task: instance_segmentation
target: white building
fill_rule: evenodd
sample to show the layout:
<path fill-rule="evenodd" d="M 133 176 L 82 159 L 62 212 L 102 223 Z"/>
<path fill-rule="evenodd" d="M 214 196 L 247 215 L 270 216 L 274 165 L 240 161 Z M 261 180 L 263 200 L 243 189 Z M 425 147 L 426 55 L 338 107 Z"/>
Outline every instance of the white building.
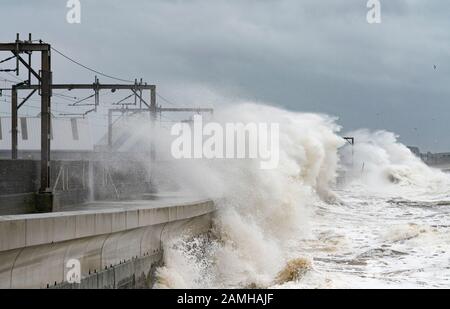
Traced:
<path fill-rule="evenodd" d="M 88 120 L 73 118 L 52 118 L 51 129 L 51 151 L 71 151 L 78 152 L 93 151 L 94 146 L 91 129 Z M 41 140 L 40 135 L 41 121 L 40 117 L 18 117 L 18 151 L 40 151 L 41 147 Z M 0 117 L 0 152 L 11 151 L 11 117 Z"/>

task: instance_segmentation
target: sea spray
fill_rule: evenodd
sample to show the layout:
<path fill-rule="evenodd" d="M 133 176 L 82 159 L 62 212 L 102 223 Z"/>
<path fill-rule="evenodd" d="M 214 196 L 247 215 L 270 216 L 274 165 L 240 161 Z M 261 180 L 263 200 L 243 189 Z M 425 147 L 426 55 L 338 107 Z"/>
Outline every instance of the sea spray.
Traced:
<path fill-rule="evenodd" d="M 446 193 L 450 187 L 450 180 L 447 174 L 437 169 L 428 166 L 419 158 L 412 153 L 409 148 L 399 142 L 398 137 L 393 132 L 381 131 L 371 132 L 366 129 L 361 129 L 347 134 L 355 138 L 355 142 L 354 146 L 346 146 L 341 150 L 342 162 L 347 162 L 346 167 L 349 183 L 349 185 L 355 186 L 365 186 L 365 189 L 374 192 L 399 196 L 412 194 L 416 195 L 433 193 L 438 194 Z"/>
<path fill-rule="evenodd" d="M 287 262 L 286 247 L 288 242 L 308 233 L 308 217 L 314 203 L 322 198 L 329 199 L 332 195 L 329 185 L 335 181 L 338 162 L 337 149 L 345 143 L 336 133 L 339 129 L 333 118 L 323 115 L 290 112 L 269 106 L 247 103 L 227 107 L 216 111 L 214 121 L 225 124 L 228 122 L 257 123 L 263 122 L 280 124 L 279 150 L 280 158 L 278 168 L 263 171 L 256 160 L 171 160 L 170 156 L 165 157 L 171 164 L 161 164 L 157 172 L 159 179 L 165 179 L 165 186 L 173 186 L 186 191 L 215 199 L 218 209 L 214 221 L 213 233 L 218 240 L 209 267 L 198 267 L 193 264 L 193 252 L 180 250 L 180 246 L 166 245 L 165 250 L 164 267 L 158 270 L 159 281 L 163 282 L 162 286 L 173 288 L 182 287 L 205 287 L 205 281 L 197 280 L 202 277 L 200 268 L 209 272 L 206 287 L 236 287 L 249 286 L 266 287 L 272 285 L 277 275 Z M 161 139 L 161 143 L 167 143 L 167 139 Z"/>
<path fill-rule="evenodd" d="M 157 270 L 157 287 L 176 288 L 247 287 L 290 286 L 295 283 L 304 286 L 331 286 L 340 284 L 339 280 L 331 282 L 317 272 L 314 263 L 305 268 L 305 264 L 291 261 L 312 261 L 302 246 L 308 246 L 302 239 L 319 238 L 309 244 L 317 243 L 316 254 L 327 254 L 328 250 L 320 251 L 323 246 L 322 235 L 335 236 L 343 241 L 333 246 L 333 252 L 343 250 L 350 244 L 345 236 L 331 232 L 346 227 L 349 221 L 339 224 L 340 216 L 350 212 L 354 221 L 361 217 L 367 222 L 371 217 L 367 209 L 360 209 L 379 200 L 384 202 L 385 197 L 416 197 L 425 198 L 448 196 L 449 177 L 440 171 L 429 167 L 411 153 L 407 147 L 399 143 L 395 134 L 384 131 L 371 132 L 365 129 L 345 134 L 356 138 L 353 149 L 337 135 L 339 128 L 334 118 L 324 115 L 290 112 L 267 106 L 248 103 L 224 107 L 216 110 L 212 120 L 224 124 L 228 122 L 276 122 L 280 124 L 280 159 L 278 168 L 270 170 L 261 170 L 258 161 L 246 159 L 216 160 L 175 160 L 170 153 L 171 140 L 170 127 L 157 126 L 152 132 L 152 143 L 157 147 L 156 161 L 153 165 L 146 154 L 140 159 L 150 164 L 154 187 L 163 192 L 172 191 L 214 199 L 218 209 L 215 215 L 213 229 L 208 237 L 182 238 L 164 244 L 164 266 Z M 150 129 L 147 118 L 142 122 L 134 121 L 130 128 L 137 139 L 148 139 Z M 331 224 L 324 226 L 325 231 L 316 237 L 317 217 L 313 212 L 318 210 L 322 215 L 330 210 L 332 214 Z M 345 169 L 348 181 L 344 187 L 346 191 L 332 191 L 337 172 Z M 327 202 L 335 200 L 337 194 L 341 203 L 332 205 Z M 367 242 L 372 241 L 368 233 Z M 382 206 L 377 204 L 376 212 Z M 358 233 L 358 239 L 365 236 Z"/>

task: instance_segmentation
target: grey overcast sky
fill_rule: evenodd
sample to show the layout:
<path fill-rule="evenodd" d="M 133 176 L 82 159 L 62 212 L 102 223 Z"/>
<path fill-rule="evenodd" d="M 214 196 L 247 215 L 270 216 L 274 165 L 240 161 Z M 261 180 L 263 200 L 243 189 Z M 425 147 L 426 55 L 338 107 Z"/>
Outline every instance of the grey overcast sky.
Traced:
<path fill-rule="evenodd" d="M 34 38 L 41 38 L 60 50 L 87 65 L 110 74 L 127 78 L 142 77 L 150 83 L 156 83 L 161 94 L 173 101 L 189 104 L 226 104 L 233 101 L 250 100 L 280 106 L 291 110 L 320 112 L 337 116 L 345 131 L 359 128 L 384 129 L 396 132 L 406 144 L 420 146 L 423 151 L 450 151 L 450 0 L 381 0 L 382 24 L 367 24 L 367 0 L 213 0 L 151 0 L 81 0 L 81 24 L 67 24 L 66 19 L 66 0 L 0 0 L 0 42 L 14 41 L 16 31 L 24 37 L 32 31 Z M 91 82 L 94 75 L 53 54 L 52 62 L 55 82 Z M 10 77 L 0 73 L 0 79 Z"/>

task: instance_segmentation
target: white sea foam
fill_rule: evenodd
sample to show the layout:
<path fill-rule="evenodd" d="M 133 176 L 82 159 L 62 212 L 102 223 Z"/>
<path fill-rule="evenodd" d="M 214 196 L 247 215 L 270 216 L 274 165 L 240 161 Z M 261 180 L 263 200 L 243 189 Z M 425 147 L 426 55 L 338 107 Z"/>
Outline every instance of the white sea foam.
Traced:
<path fill-rule="evenodd" d="M 181 239 L 166 245 L 164 264 L 157 272 L 159 280 L 156 286 L 174 288 L 239 287 L 386 287 L 444 286 L 449 274 L 444 265 L 449 264 L 448 211 L 445 207 L 435 208 L 433 203 L 447 199 L 450 181 L 447 174 L 429 167 L 411 153 L 407 147 L 398 142 L 395 135 L 386 131 L 372 132 L 361 130 L 347 134 L 355 137 L 355 146 L 344 146 L 345 142 L 338 135 L 339 128 L 334 118 L 324 115 L 291 112 L 268 106 L 247 103 L 227 107 L 216 111 L 214 121 L 224 122 L 280 122 L 280 164 L 276 170 L 260 170 L 258 162 L 250 160 L 184 160 L 162 164 L 152 171 L 162 180 L 160 187 L 173 187 L 215 199 L 219 209 L 215 217 L 213 230 L 207 241 Z M 300 271 L 302 275 L 290 282 L 277 282 L 277 276 L 281 270 L 289 278 L 289 271 Z M 338 170 L 345 170 L 347 182 L 337 189 L 334 185 Z M 304 260 L 312 266 L 307 269 L 297 270 L 291 265 L 304 265 L 294 262 Z M 156 143 L 168 145 L 168 137 L 162 133 Z"/>
<path fill-rule="evenodd" d="M 220 194 L 217 203 L 219 208 L 214 223 L 214 234 L 221 244 L 214 249 L 214 264 L 208 270 L 214 274 L 213 286 L 270 286 L 277 274 L 286 263 L 289 257 L 286 252 L 290 240 L 308 235 L 308 221 L 314 202 L 321 198 L 328 199 L 333 196 L 330 187 L 335 179 L 338 161 L 337 150 L 344 142 L 336 133 L 339 129 L 333 118 L 323 115 L 295 113 L 268 106 L 247 103 L 216 110 L 214 120 L 223 123 L 229 122 L 256 123 L 280 123 L 280 160 L 278 168 L 271 170 L 261 170 L 257 161 L 251 160 L 190 161 L 178 162 L 178 172 L 170 173 L 174 178 L 183 179 L 177 183 L 181 187 L 196 191 L 203 195 Z M 192 279 L 190 267 L 179 261 L 180 254 L 168 253 L 165 258 L 165 267 L 159 271 L 160 278 L 179 278 L 175 280 L 161 280 L 174 283 L 169 287 L 178 287 L 193 286 L 188 283 L 204 281 Z M 168 247 L 168 251 L 174 250 L 179 252 L 180 247 L 172 248 Z M 171 175 L 161 176 L 166 179 Z M 190 258 L 188 253 L 185 258 Z"/>

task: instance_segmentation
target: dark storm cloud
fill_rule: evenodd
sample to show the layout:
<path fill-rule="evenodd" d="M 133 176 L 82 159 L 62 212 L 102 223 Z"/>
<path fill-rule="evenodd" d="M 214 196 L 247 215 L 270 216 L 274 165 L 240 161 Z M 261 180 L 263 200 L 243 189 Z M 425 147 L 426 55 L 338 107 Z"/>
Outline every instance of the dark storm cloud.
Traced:
<path fill-rule="evenodd" d="M 449 65 L 450 41 L 449 21 L 450 3 L 444 0 L 382 0 L 382 24 L 371 25 L 366 22 L 366 0 L 249 1 L 96 1 L 82 0 L 82 24 L 68 25 L 65 20 L 65 1 L 1 1 L 2 14 L 0 33 L 1 41 L 13 39 L 16 32 L 26 33 L 30 31 L 83 62 L 116 75 L 133 78 L 142 76 L 150 82 L 155 82 L 166 96 L 189 103 L 200 98 L 191 92 L 184 96 L 185 89 L 200 87 L 217 93 L 218 97 L 256 100 L 296 110 L 324 112 L 338 116 L 345 130 L 366 127 L 374 129 L 388 129 L 400 134 L 404 143 L 415 144 L 431 150 L 450 150 L 448 122 L 450 116 Z M 92 75 L 54 55 L 55 79 L 62 82 L 92 80 Z"/>

